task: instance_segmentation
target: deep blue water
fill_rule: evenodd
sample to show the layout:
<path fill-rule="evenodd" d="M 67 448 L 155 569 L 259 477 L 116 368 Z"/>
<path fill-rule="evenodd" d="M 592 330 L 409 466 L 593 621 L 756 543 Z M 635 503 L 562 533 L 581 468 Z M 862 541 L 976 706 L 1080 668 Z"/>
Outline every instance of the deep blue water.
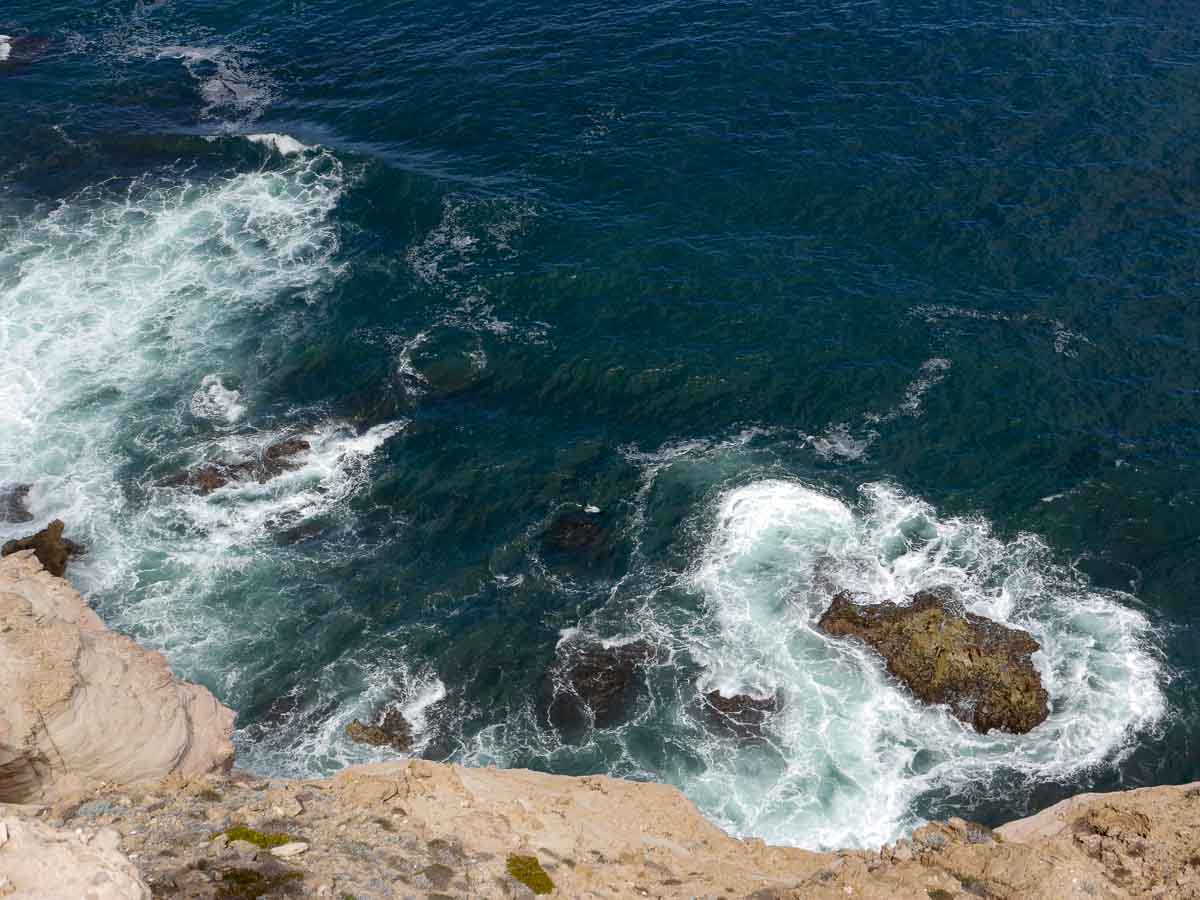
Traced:
<path fill-rule="evenodd" d="M 1077 791 L 1200 779 L 1195 671 L 1200 528 L 1200 316 L 1200 7 L 1186 2 L 867 3 L 657 2 L 38 2 L 10 0 L 0 12 L 0 256 L 0 483 L 29 482 L 38 523 L 59 515 L 92 550 L 71 573 L 109 622 L 148 643 L 238 711 L 240 764 L 262 771 L 309 774 L 384 756 L 345 739 L 345 724 L 399 703 L 429 758 L 671 781 L 728 830 L 806 846 L 881 843 L 928 816 L 956 813 L 994 823 Z M 886 600 L 949 581 L 975 610 L 1033 631 L 1054 710 L 1030 736 L 976 735 L 889 685 L 873 658 L 814 633 L 827 576 Z M 659 652 L 616 725 L 563 733 L 546 720 L 547 672 L 579 645 L 643 637 Z M 161 485 L 169 474 L 205 459 L 236 460 L 296 432 L 313 444 L 300 469 L 265 485 L 234 485 L 204 497 Z M 701 691 L 777 694 L 783 709 L 756 745 L 714 732 L 696 710 Z M 559 548 L 547 535 L 563 515 L 594 523 L 587 547 Z M 0 538 L 28 532 L 30 525 L 0 524 Z"/>

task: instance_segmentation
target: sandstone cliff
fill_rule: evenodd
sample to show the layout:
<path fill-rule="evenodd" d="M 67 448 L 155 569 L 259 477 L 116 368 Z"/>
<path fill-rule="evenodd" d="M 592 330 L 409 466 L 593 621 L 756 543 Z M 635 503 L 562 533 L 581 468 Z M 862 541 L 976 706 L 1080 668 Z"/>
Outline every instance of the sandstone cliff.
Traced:
<path fill-rule="evenodd" d="M 45 802 L 89 790 L 102 782 L 129 785 L 158 781 L 172 773 L 194 775 L 231 766 L 233 713 L 219 704 L 207 689 L 176 680 L 163 656 L 109 630 L 68 583 L 46 572 L 32 550 L 22 550 L 0 560 L 0 682 L 6 690 L 0 709 L 0 801 L 11 803 Z"/>
<path fill-rule="evenodd" d="M 909 839 L 875 852 L 814 853 L 731 838 L 709 823 L 680 792 L 662 785 L 459 767 L 412 759 L 348 769 L 328 780 L 270 780 L 222 767 L 229 760 L 231 715 L 203 689 L 176 681 L 161 657 L 107 631 L 67 583 L 46 574 L 27 552 L 0 562 L 0 678 L 13 689 L 0 707 L 0 786 L 0 895 L 21 898 L 252 898 L 256 897 L 409 898 L 557 896 L 571 898 L 854 898 L 940 900 L 981 898 L 1200 898 L 1200 784 L 1077 797 L 994 831 L 956 819 L 926 826 Z"/>

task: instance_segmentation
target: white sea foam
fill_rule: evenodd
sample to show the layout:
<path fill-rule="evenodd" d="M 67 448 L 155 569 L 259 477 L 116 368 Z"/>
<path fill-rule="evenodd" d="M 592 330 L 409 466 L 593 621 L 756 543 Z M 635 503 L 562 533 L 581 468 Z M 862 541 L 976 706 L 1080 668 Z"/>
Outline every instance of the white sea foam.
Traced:
<path fill-rule="evenodd" d="M 311 146 L 302 143 L 289 135 L 272 133 L 246 134 L 245 136 L 247 141 L 269 147 L 284 156 L 294 156 L 313 149 Z"/>
<path fill-rule="evenodd" d="M 0 34 L 0 62 L 7 61 L 10 57 L 12 49 L 11 41 L 14 39 L 8 35 Z"/>
<path fill-rule="evenodd" d="M 1065 778 L 1119 758 L 1137 731 L 1153 726 L 1165 713 L 1161 668 L 1147 620 L 1121 594 L 1093 589 L 1075 573 L 1054 564 L 1044 543 L 1028 534 L 1003 542 L 981 518 L 940 518 L 929 505 L 889 485 L 868 484 L 854 505 L 792 481 L 764 480 L 729 490 L 719 501 L 710 539 L 688 582 L 704 596 L 710 617 L 687 634 L 687 645 L 703 671 L 697 689 L 779 696 L 782 704 L 766 748 L 742 748 L 716 736 L 702 746 L 703 771 L 683 777 L 680 785 L 708 813 L 732 832 L 808 847 L 877 846 L 915 825 L 913 801 L 930 790 L 983 791 L 998 772 L 1029 780 Z M 902 600 L 921 588 L 953 585 L 971 611 L 1031 631 L 1043 648 L 1034 658 L 1052 699 L 1051 718 L 1027 735 L 977 734 L 941 710 L 924 707 L 886 678 L 876 656 L 857 643 L 830 639 L 813 628 L 835 588 L 849 588 L 880 600 Z"/>
<path fill-rule="evenodd" d="M 233 425 L 245 415 L 246 407 L 238 390 L 227 388 L 219 375 L 210 374 L 204 376 L 200 386 L 192 396 L 190 406 L 191 413 L 198 418 L 206 419 L 222 425 Z"/>
<path fill-rule="evenodd" d="M 8 225 L 0 241 L 0 377 L 7 387 L 0 396 L 0 480 L 35 483 L 39 518 L 61 517 L 93 549 L 74 568 L 74 579 L 98 597 L 137 605 L 110 610 L 115 622 L 170 653 L 182 673 L 206 672 L 205 656 L 230 635 L 228 617 L 205 606 L 213 580 L 254 558 L 268 522 L 284 524 L 335 508 L 363 483 L 369 459 L 402 422 L 361 434 L 311 415 L 302 429 L 313 446 L 299 468 L 266 485 L 238 484 L 204 498 L 186 491 L 153 487 L 144 466 L 179 450 L 180 410 L 219 426 L 193 436 L 193 456 L 239 457 L 293 432 L 283 424 L 246 432 L 244 422 L 253 401 L 233 389 L 239 371 L 251 363 L 236 351 L 247 321 L 261 329 L 264 312 L 285 340 L 291 317 L 339 273 L 337 232 L 329 220 L 347 181 L 337 160 L 324 151 L 291 158 L 279 166 L 200 182 L 170 171 L 148 175 L 118 193 L 107 186 L 82 192 L 44 216 Z M 0 525 L 0 537 L 15 537 L 21 526 Z"/>
<path fill-rule="evenodd" d="M 247 62 L 245 51 L 221 46 L 205 47 L 174 45 L 159 48 L 153 52 L 157 59 L 178 59 L 199 85 L 199 91 L 204 104 L 202 114 L 205 118 L 223 119 L 232 124 L 251 122 L 259 118 L 273 99 L 275 87 L 271 79 L 257 70 Z"/>

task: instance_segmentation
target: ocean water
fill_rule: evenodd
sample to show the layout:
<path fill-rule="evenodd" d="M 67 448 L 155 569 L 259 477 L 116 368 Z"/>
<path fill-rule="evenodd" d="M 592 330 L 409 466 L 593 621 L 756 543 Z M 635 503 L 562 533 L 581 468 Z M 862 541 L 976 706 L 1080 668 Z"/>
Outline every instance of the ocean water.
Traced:
<path fill-rule="evenodd" d="M 803 847 L 876 846 L 937 815 L 996 823 L 1075 792 L 1200 779 L 1197 612 L 1200 587 L 1200 152 L 1196 144 L 1200 6 L 1181 2 L 874 3 L 644 2 L 229 0 L 9 1 L 0 22 L 0 484 L 31 483 L 32 524 L 0 524 L 5 540 L 59 516 L 89 549 L 70 574 L 109 623 L 154 648 L 237 710 L 240 765 L 268 774 L 315 775 L 387 755 L 347 740 L 346 723 L 400 706 L 425 758 L 672 782 L 729 832 Z M 871 654 L 813 629 L 834 584 L 884 600 L 950 583 L 972 610 L 1034 633 L 1052 715 L 1029 735 L 978 734 L 897 689 Z M 559 731 L 547 718 L 548 672 L 578 645 L 637 640 L 656 648 L 625 713 L 609 726 Z M 311 443 L 298 468 L 264 484 L 239 481 L 204 497 L 163 483 L 204 460 L 240 460 L 297 434 Z M 781 698 L 759 743 L 712 730 L 697 698 L 710 689 Z M 546 536 L 563 516 L 588 523 L 584 546 L 562 547 Z"/>

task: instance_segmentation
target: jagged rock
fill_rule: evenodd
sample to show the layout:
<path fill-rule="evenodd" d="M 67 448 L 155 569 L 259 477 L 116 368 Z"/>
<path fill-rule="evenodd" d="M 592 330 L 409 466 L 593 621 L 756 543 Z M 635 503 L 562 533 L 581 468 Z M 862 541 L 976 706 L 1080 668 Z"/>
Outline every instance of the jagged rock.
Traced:
<path fill-rule="evenodd" d="M 267 447 L 260 459 L 233 463 L 211 463 L 178 473 L 161 482 L 164 486 L 193 488 L 204 496 L 234 481 L 253 479 L 260 483 L 264 483 L 284 473 L 301 467 L 293 458 L 310 449 L 310 442 L 300 438 L 288 438 Z"/>
<path fill-rule="evenodd" d="M 56 519 L 45 528 L 28 537 L 6 542 L 0 550 L 0 557 L 5 557 L 23 550 L 33 550 L 37 558 L 50 574 L 59 577 L 63 577 L 70 557 L 84 553 L 83 546 L 61 536 L 66 526 L 61 520 Z"/>
<path fill-rule="evenodd" d="M 949 590 L 920 591 L 904 606 L 891 603 L 856 604 L 848 591 L 837 594 L 817 625 L 829 635 L 858 637 L 872 647 L 885 659 L 888 670 L 925 703 L 948 705 L 953 715 L 984 733 L 994 728 L 1015 733 L 1026 733 L 1049 716 L 1048 695 L 1030 658 L 1041 647 L 1030 634 L 967 612 Z"/>
<path fill-rule="evenodd" d="M 346 727 L 347 735 L 356 742 L 377 746 L 388 746 L 400 752 L 405 752 L 411 749 L 413 742 L 413 735 L 411 726 L 400 711 L 394 708 L 388 710 L 379 724 L 366 724 L 356 719 Z"/>
<path fill-rule="evenodd" d="M 584 707 L 590 710 L 596 727 L 608 727 L 618 720 L 624 711 L 634 684 L 637 667 L 655 656 L 654 648 L 642 640 L 633 643 L 610 647 L 596 645 L 568 646 L 569 657 L 549 676 L 559 689 L 555 691 L 549 712 L 551 722 L 561 727 L 577 723 L 584 713 Z"/>
<path fill-rule="evenodd" d="M 110 631 L 68 582 L 47 573 L 33 551 L 24 550 L 0 559 L 0 684 L 4 685 L 4 701 L 0 706 L 0 803 L 45 803 L 71 797 L 103 784 L 136 785 L 159 780 L 173 774 L 189 776 L 227 768 L 232 762 L 233 712 L 220 705 L 205 688 L 175 679 L 163 655 L 144 649 L 128 638 Z"/>
<path fill-rule="evenodd" d="M 761 736 L 763 726 L 768 717 L 778 710 L 778 701 L 776 696 L 757 698 L 741 694 L 726 698 L 718 691 L 712 691 L 703 696 L 704 707 L 710 721 L 742 738 L 755 738 Z"/>
<path fill-rule="evenodd" d="M 30 521 L 34 518 L 27 506 L 27 499 L 32 487 L 30 484 L 11 484 L 0 488 L 0 522 L 19 523 Z"/>

